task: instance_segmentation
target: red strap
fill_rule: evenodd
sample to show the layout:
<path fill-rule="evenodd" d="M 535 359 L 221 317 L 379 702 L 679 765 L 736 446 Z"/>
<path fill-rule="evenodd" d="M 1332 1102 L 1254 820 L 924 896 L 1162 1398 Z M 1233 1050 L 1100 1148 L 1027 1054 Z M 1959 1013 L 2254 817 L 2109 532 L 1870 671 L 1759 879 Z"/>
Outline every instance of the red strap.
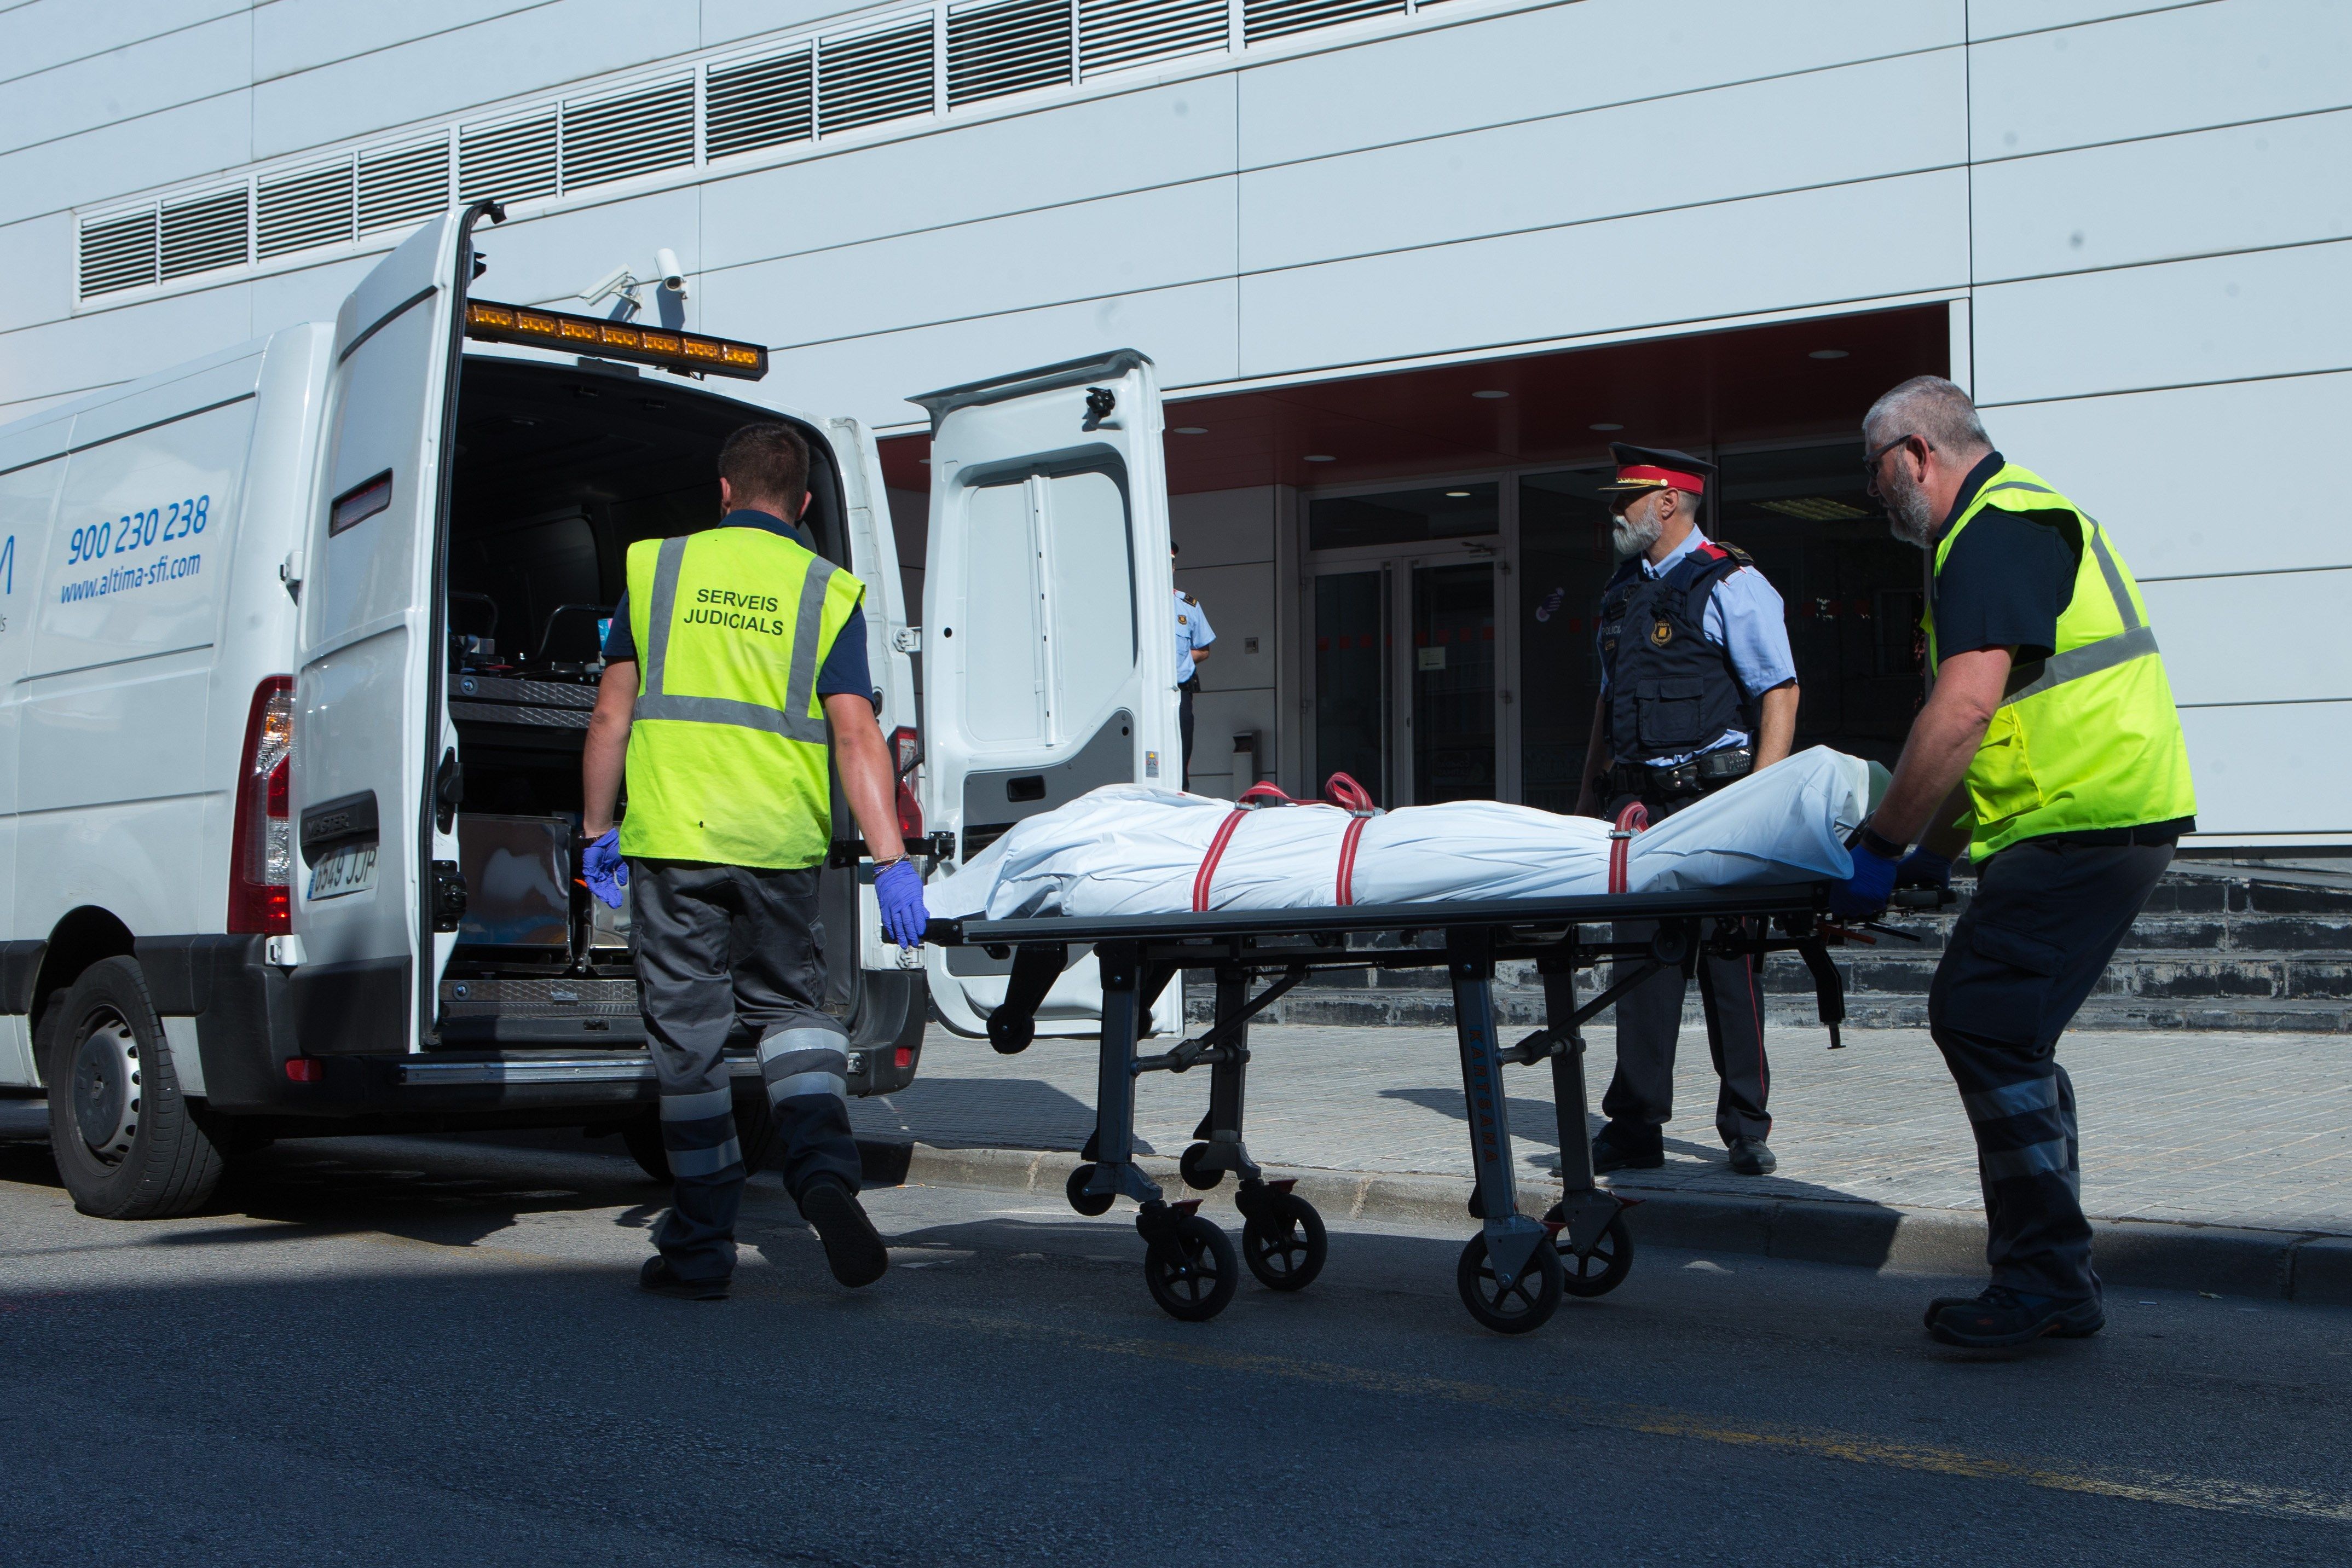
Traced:
<path fill-rule="evenodd" d="M 1368 813 L 1377 809 L 1368 790 L 1345 772 L 1334 772 L 1326 782 L 1325 796 L 1332 803 L 1359 813 Z"/>
<path fill-rule="evenodd" d="M 1632 838 L 1649 825 L 1645 806 L 1639 800 L 1629 802 L 1620 812 L 1611 835 L 1611 841 L 1607 891 L 1612 894 L 1628 893 L 1628 858 Z"/>
<path fill-rule="evenodd" d="M 1218 829 L 1196 874 L 1192 908 L 1196 913 L 1208 911 L 1210 890 L 1215 870 L 1240 821 L 1248 814 L 1246 809 L 1237 808 L 1230 813 Z"/>
<path fill-rule="evenodd" d="M 1356 815 L 1349 822 L 1344 832 L 1337 875 L 1336 904 L 1341 906 L 1352 905 L 1352 874 L 1360 836 L 1370 818 L 1367 815 Z"/>

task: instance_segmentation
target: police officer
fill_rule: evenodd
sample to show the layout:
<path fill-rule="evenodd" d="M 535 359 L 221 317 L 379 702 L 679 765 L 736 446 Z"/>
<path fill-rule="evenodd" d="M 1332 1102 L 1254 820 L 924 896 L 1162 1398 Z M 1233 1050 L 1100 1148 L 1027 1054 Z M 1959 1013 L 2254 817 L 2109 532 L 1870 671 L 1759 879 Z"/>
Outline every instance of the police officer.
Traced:
<path fill-rule="evenodd" d="M 1210 657 L 1215 634 L 1197 600 L 1179 589 L 1174 591 L 1176 669 L 1177 689 L 1179 694 L 1182 786 L 1189 790 L 1189 768 L 1195 734 L 1194 698 L 1200 685 L 1196 666 Z M 1171 566 L 1178 550 L 1171 542 Z"/>
<path fill-rule="evenodd" d="M 1933 553 L 1927 649 L 1933 685 L 1881 803 L 1853 841 L 1853 876 L 1833 893 L 1832 914 L 1864 919 L 1885 908 L 1894 885 L 1943 883 L 1963 845 L 1977 873 L 1976 892 L 1953 930 L 1928 993 L 1929 1027 L 1959 1090 L 1977 1145 L 1992 1283 L 1976 1298 L 1938 1298 L 1926 1313 L 1933 1338 L 1963 1346 L 2011 1346 L 2042 1336 L 2087 1337 L 2105 1324 L 2080 1197 L 2074 1091 L 2053 1050 L 2193 823 L 2195 801 L 2183 736 L 2144 601 L 2107 532 L 2057 488 L 1994 451 L 1968 396 L 1948 380 L 1923 376 L 1900 383 L 1875 402 L 1864 420 L 1865 467 L 1897 537 Z"/>
<path fill-rule="evenodd" d="M 739 1138 L 724 1045 L 739 1025 L 755 1038 L 784 1181 L 822 1240 L 832 1272 L 846 1286 L 868 1284 L 886 1270 L 886 1248 L 856 1199 L 861 1168 L 846 1111 L 845 1030 L 825 1011 L 824 934 L 818 916 L 818 883 L 831 841 L 829 759 L 877 868 L 874 882 L 888 933 L 905 947 L 919 943 L 925 921 L 919 874 L 902 853 L 888 759 L 872 701 L 860 581 L 813 552 L 794 525 L 808 507 L 809 449 L 791 426 L 769 423 L 739 429 L 719 450 L 719 523 L 690 536 L 632 543 L 583 758 L 583 881 L 610 904 L 632 889 L 635 956 L 659 1087 L 660 1125 L 675 1191 L 639 1282 L 656 1293 L 702 1300 L 724 1298 L 735 1261 L 734 1224 L 748 1170 L 763 1154 Z M 631 800 L 623 825 L 612 827 L 625 762 Z"/>
<path fill-rule="evenodd" d="M 1696 524 L 1713 467 L 1680 452 L 1613 444 L 1612 537 L 1622 563 L 1605 588 L 1596 633 L 1602 680 L 1578 810 L 1588 815 L 1604 805 L 1612 818 L 1638 800 L 1654 822 L 1789 754 L 1800 694 L 1780 597 L 1742 551 L 1707 539 Z M 1679 969 L 1668 967 L 1616 1003 L 1618 1061 L 1602 1105 L 1609 1121 L 1592 1148 L 1596 1172 L 1664 1165 L 1663 1125 L 1671 1115 L 1674 1062 L 1686 984 Z M 1760 988 L 1754 960 L 1702 955 L 1696 962 L 1719 1086 L 1716 1122 L 1735 1173 L 1759 1176 L 1773 1170 Z M 1646 942 L 1656 931 L 1653 922 L 1621 922 L 1614 928 L 1619 942 Z"/>

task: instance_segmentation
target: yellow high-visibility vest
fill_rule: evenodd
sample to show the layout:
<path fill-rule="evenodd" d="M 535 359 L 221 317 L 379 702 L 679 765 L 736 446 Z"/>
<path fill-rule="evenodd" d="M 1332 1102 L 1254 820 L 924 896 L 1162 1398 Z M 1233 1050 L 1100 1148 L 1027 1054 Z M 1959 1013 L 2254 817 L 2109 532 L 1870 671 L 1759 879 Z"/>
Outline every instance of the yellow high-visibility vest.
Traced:
<path fill-rule="evenodd" d="M 824 860 L 831 837 L 828 727 L 815 688 L 817 675 L 865 589 L 858 580 L 792 540 L 764 528 L 738 527 L 632 544 L 625 559 L 631 631 L 638 653 L 639 682 L 626 758 L 629 801 L 618 844 L 625 855 L 782 869 L 813 866 Z"/>
<path fill-rule="evenodd" d="M 2001 700 L 1965 779 L 1973 811 L 1970 855 L 1979 863 L 2020 840 L 2053 833 L 2165 822 L 2194 815 L 2195 800 L 2184 737 L 2156 639 L 2136 581 L 2100 526 L 2064 496 L 2021 465 L 2007 464 L 1990 478 L 1937 544 L 1934 559 L 1938 577 L 1955 542 L 1973 518 L 1992 507 L 2032 519 L 2038 512 L 2069 514 L 2048 521 L 2073 535 L 2079 518 L 2078 565 L 2072 597 L 2057 622 L 2055 651 Z M 1940 662 L 1931 606 L 1927 625 L 1930 669 Z"/>

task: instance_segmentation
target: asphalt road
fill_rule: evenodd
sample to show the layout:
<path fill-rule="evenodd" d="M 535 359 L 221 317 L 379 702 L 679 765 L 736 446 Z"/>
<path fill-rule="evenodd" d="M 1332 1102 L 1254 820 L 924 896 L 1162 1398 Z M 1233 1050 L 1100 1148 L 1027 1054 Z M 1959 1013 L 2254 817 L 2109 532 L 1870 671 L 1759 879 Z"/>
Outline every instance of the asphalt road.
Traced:
<path fill-rule="evenodd" d="M 1645 1252 L 1624 1288 L 1515 1340 L 1477 1329 L 1454 1297 L 1454 1260 L 1468 1230 L 1336 1229 L 1325 1278 L 1297 1297 L 1244 1285 L 1213 1323 L 1176 1323 L 1146 1296 L 1132 1223 L 981 1189 L 898 1189 L 870 1199 L 895 1247 L 892 1274 L 864 1293 L 838 1290 L 772 1176 L 753 1188 L 735 1298 L 719 1305 L 648 1299 L 632 1287 L 663 1194 L 604 1145 L 551 1136 L 534 1146 L 414 1140 L 282 1145 L 256 1157 L 205 1217 L 138 1225 L 77 1217 L 38 1147 L 0 1146 L 0 1549 L 13 1563 L 2345 1563 L 2352 1544 L 2352 1312 L 2136 1292 L 2113 1300 L 2105 1335 L 1999 1356 L 1939 1350 L 1918 1329 L 1922 1299 L 1952 1282 L 1727 1256 Z"/>

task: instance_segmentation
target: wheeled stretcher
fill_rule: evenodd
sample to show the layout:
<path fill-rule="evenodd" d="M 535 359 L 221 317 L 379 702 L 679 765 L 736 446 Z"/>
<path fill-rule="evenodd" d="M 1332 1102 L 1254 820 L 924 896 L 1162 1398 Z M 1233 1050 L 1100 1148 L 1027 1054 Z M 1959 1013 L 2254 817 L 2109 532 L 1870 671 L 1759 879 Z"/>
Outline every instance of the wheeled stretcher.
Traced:
<path fill-rule="evenodd" d="M 1013 964 L 1003 1004 L 987 1019 L 993 1048 L 1011 1055 L 1032 1043 L 1036 1009 L 1076 948 L 1089 944 L 1100 972 L 1103 1002 L 1096 1129 L 1066 1188 L 1074 1209 L 1100 1216 L 1121 1196 L 1137 1201 L 1150 1294 L 1176 1318 L 1210 1319 L 1229 1303 L 1237 1284 L 1236 1251 L 1222 1228 L 1198 1213 L 1198 1198 L 1171 1203 L 1134 1162 L 1135 1082 L 1142 1073 L 1210 1068 L 1209 1107 L 1179 1167 L 1188 1186 L 1207 1191 L 1231 1173 L 1239 1179 L 1243 1259 L 1260 1282 L 1278 1290 L 1304 1289 L 1321 1269 L 1328 1243 L 1320 1217 L 1285 1183 L 1267 1181 L 1244 1138 L 1249 1021 L 1316 969 L 1445 967 L 1451 983 L 1476 1185 L 1470 1213 L 1483 1224 L 1462 1251 L 1456 1288 L 1472 1316 L 1498 1333 L 1526 1333 L 1547 1322 L 1564 1293 L 1595 1297 L 1615 1288 L 1630 1271 L 1633 1247 L 1622 1213 L 1632 1202 L 1595 1185 L 1589 1142 L 1582 1025 L 1662 967 L 1690 974 L 1704 950 L 1734 956 L 1792 951 L 1803 959 L 1834 1044 L 1844 1014 L 1842 980 L 1825 948 L 1839 934 L 1822 924 L 1829 883 L 1803 882 L 1694 891 L 1134 915 L 934 919 L 929 942 L 981 947 Z M 1502 1071 L 1507 1063 L 1551 1068 L 1561 1160 L 1563 1196 L 1539 1221 L 1520 1214 Z M 1157 1054 L 1141 1051 L 1141 1029 L 1161 990 L 1185 968 L 1214 974 L 1214 1019 L 1205 1030 Z M 1496 964 L 1532 959 L 1543 979 L 1546 1025 L 1508 1046 L 1498 1038 L 1492 991 Z M 1648 943 L 1619 943 L 1590 926 L 1622 921 L 1657 923 Z M 1580 1001 L 1577 974 L 1607 959 L 1621 965 L 1613 979 Z"/>

